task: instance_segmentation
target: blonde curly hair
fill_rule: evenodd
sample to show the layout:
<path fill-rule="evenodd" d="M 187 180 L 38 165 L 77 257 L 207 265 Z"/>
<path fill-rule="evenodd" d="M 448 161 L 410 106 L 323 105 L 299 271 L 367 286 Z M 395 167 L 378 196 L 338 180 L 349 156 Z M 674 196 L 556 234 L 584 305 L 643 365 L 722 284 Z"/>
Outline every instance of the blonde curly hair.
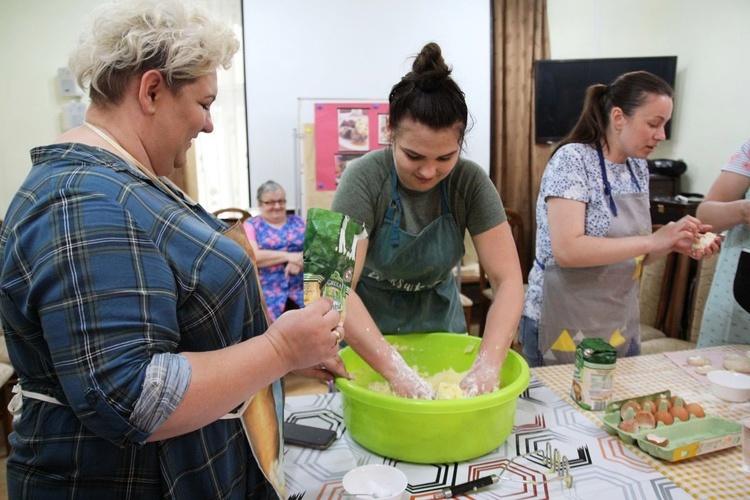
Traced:
<path fill-rule="evenodd" d="M 153 69 L 160 70 L 171 90 L 176 92 L 184 85 L 213 72 L 220 66 L 228 70 L 232 58 L 239 48 L 239 41 L 229 26 L 215 20 L 196 8 L 188 8 L 177 0 L 138 0 L 129 2 L 117 2 L 103 6 L 95 11 L 92 27 L 81 36 L 78 46 L 70 56 L 69 65 L 81 88 L 88 89 L 92 102 L 99 105 L 116 104 L 121 101 L 127 85 L 131 79 Z"/>

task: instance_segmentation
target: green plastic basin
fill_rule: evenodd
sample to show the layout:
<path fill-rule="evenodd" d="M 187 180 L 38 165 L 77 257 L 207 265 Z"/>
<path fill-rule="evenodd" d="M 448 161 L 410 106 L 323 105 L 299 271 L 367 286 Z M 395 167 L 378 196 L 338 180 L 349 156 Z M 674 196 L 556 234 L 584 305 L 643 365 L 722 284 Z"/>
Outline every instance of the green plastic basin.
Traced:
<path fill-rule="evenodd" d="M 414 463 L 440 463 L 466 461 L 483 455 L 495 449 L 507 439 L 513 428 L 518 396 L 528 387 L 530 375 L 529 367 L 522 357 L 511 349 L 500 373 L 500 389 L 492 393 L 470 398 L 451 400 L 424 400 L 404 398 L 379 393 L 368 389 L 369 383 L 385 380 L 360 358 L 349 346 L 339 352 L 354 380 L 336 378 L 336 384 L 342 395 L 344 421 L 351 437 L 366 449 L 383 456 Z M 459 373 L 470 369 L 482 339 L 467 335 L 447 333 L 385 335 L 386 340 L 396 346 L 408 364 L 429 375 L 451 368 Z"/>

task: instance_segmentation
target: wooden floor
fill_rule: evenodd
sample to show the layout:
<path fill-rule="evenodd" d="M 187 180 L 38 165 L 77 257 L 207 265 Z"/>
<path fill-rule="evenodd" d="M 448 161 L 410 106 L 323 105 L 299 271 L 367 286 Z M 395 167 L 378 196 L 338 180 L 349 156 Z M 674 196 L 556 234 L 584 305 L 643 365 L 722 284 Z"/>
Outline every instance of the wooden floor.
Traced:
<path fill-rule="evenodd" d="M 6 466 L 7 456 L 4 443 L 2 443 L 2 439 L 0 439 L 0 456 L 3 458 L 0 458 L 0 500 L 7 500 L 8 498 L 6 476 Z"/>

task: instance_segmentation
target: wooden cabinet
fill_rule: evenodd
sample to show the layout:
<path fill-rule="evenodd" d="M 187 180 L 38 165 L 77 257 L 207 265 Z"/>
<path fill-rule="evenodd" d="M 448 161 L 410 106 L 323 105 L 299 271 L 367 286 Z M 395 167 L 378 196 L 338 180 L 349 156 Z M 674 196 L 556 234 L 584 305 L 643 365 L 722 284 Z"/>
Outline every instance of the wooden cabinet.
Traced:
<path fill-rule="evenodd" d="M 692 201 L 686 202 L 681 202 L 677 201 L 671 196 L 667 197 L 651 196 L 650 203 L 650 209 L 652 224 L 666 224 L 672 221 L 676 221 L 687 215 L 695 216 L 699 202 Z"/>
<path fill-rule="evenodd" d="M 675 177 L 651 173 L 649 177 L 649 191 L 651 197 L 673 197 L 680 193 L 680 177 Z"/>
<path fill-rule="evenodd" d="M 698 262 L 685 255 L 673 253 L 667 256 L 667 265 L 662 285 L 662 289 L 659 306 L 661 322 L 657 318 L 657 328 L 661 329 L 669 337 L 687 340 L 687 332 L 693 288 L 692 284 L 695 278 Z M 699 202 L 692 201 L 684 202 L 676 201 L 673 196 L 652 196 L 650 202 L 652 225 L 662 225 L 678 220 L 687 215 L 695 216 Z"/>

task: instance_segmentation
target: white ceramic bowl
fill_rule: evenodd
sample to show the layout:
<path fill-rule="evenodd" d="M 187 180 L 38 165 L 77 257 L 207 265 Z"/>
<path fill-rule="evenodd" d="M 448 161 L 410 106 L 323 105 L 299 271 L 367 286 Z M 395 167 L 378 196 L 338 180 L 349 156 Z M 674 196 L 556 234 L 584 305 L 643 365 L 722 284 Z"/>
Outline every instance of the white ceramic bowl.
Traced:
<path fill-rule="evenodd" d="M 722 370 L 708 372 L 707 376 L 712 393 L 720 399 L 731 402 L 743 402 L 750 399 L 750 376 L 737 372 Z"/>
<path fill-rule="evenodd" d="M 395 467 L 381 464 L 371 464 L 369 465 L 361 466 L 351 470 L 345 475 L 342 482 L 343 486 L 347 493 L 354 495 L 362 495 L 361 498 L 365 499 L 392 500 L 400 499 L 408 484 L 405 474 Z"/>

